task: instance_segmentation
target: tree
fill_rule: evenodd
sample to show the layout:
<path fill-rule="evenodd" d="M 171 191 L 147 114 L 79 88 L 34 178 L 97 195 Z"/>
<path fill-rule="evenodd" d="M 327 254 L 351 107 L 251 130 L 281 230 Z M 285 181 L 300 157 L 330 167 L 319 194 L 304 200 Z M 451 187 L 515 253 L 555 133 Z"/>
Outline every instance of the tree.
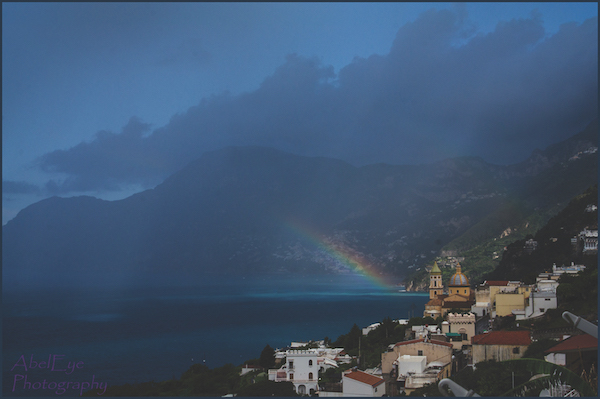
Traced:
<path fill-rule="evenodd" d="M 265 397 L 274 396 L 278 397 L 297 396 L 294 385 L 292 382 L 261 381 L 254 384 L 246 386 L 238 390 L 237 395 L 240 396 L 250 397 L 254 396 Z"/>
<path fill-rule="evenodd" d="M 556 345 L 558 342 L 552 339 L 546 338 L 531 343 L 527 348 L 523 355 L 523 358 L 539 359 L 543 360 L 545 355 L 544 351 Z"/>
<path fill-rule="evenodd" d="M 260 367 L 266 369 L 273 368 L 275 365 L 275 353 L 274 349 L 267 344 L 260 354 L 259 363 Z"/>

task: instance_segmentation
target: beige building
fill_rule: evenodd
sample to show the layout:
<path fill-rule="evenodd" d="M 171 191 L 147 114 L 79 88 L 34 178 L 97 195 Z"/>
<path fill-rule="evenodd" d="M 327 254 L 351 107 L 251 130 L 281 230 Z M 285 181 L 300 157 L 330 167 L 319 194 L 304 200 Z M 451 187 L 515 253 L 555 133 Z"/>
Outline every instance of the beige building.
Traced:
<path fill-rule="evenodd" d="M 527 348 L 531 343 L 530 331 L 493 331 L 491 332 L 477 335 L 472 338 L 472 356 L 474 365 L 479 362 L 491 360 L 500 361 L 510 360 L 514 359 L 521 358 Z"/>
<path fill-rule="evenodd" d="M 400 356 L 406 355 L 417 356 L 425 356 L 427 359 L 427 363 L 436 362 L 444 364 L 450 363 L 452 359 L 452 344 L 447 342 L 432 340 L 418 339 L 415 340 L 400 342 L 395 345 L 391 351 L 382 354 L 382 364 L 381 366 L 383 374 L 390 374 L 394 369 L 394 362 L 396 362 Z"/>
<path fill-rule="evenodd" d="M 475 314 L 473 313 L 462 314 L 456 313 L 448 313 L 446 321 L 442 323 L 442 333 L 449 337 L 454 349 L 458 350 L 462 349 L 462 345 L 471 345 L 471 339 L 475 334 Z"/>

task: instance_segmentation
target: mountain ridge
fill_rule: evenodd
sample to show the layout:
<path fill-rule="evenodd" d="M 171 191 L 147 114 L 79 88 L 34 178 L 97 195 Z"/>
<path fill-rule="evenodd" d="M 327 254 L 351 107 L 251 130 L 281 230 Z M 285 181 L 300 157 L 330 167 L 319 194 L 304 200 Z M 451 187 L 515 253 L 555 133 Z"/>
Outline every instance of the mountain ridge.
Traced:
<path fill-rule="evenodd" d="M 568 199 L 584 190 L 597 180 L 597 153 L 582 154 L 591 144 L 592 123 L 587 129 L 560 144 L 534 154 L 526 161 L 531 168 L 518 174 L 514 165 L 502 166 L 489 164 L 477 157 L 452 158 L 426 165 L 398 165 L 378 164 L 356 167 L 343 161 L 322 157 L 303 157 L 264 147 L 231 147 L 209 152 L 172 175 L 156 187 L 117 201 L 103 201 L 92 197 L 50 198 L 31 205 L 3 227 L 3 259 L 5 279 L 32 283 L 41 276 L 76 275 L 85 270 L 100 275 L 126 276 L 130 280 L 151 276 L 181 276 L 184 280 L 214 273 L 340 273 L 357 265 L 333 257 L 327 250 L 347 251 L 380 275 L 400 279 L 413 269 L 422 266 L 446 244 L 459 237 L 497 208 L 516 198 L 524 203 L 525 212 L 533 212 L 536 206 L 548 207 L 550 202 Z M 292 221 L 300 221 L 308 230 L 302 232 Z M 545 187 L 550 183 L 560 185 L 563 190 Z M 316 232 L 312 240 L 307 238 L 306 231 Z M 573 172 L 580 175 L 579 179 L 568 178 Z M 579 158 L 569 161 L 577 153 Z"/>

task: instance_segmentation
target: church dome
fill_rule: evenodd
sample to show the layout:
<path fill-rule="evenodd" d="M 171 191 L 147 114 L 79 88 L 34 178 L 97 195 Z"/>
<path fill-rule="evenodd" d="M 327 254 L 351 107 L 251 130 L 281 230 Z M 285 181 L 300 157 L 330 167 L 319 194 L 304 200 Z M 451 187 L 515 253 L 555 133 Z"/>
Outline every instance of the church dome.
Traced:
<path fill-rule="evenodd" d="M 456 272 L 450 279 L 449 285 L 452 286 L 469 286 L 469 282 L 466 276 L 461 272 L 461 267 L 459 263 L 456 268 Z"/>

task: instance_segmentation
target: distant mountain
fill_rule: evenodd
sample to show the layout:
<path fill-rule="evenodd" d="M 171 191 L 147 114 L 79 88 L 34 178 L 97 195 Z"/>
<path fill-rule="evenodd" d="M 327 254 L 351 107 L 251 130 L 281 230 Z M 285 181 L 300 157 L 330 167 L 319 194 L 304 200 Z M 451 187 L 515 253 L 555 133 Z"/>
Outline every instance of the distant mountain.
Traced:
<path fill-rule="evenodd" d="M 3 227 L 3 279 L 8 284 L 125 284 L 178 279 L 187 283 L 211 275 L 262 273 L 341 273 L 352 267 L 362 267 L 367 273 L 391 276 L 399 280 L 411 270 L 423 265 L 447 245 L 487 220 L 500 210 L 518 203 L 519 213 L 513 220 L 497 220 L 486 234 L 499 234 L 514 222 L 542 209 L 550 209 L 582 192 L 597 180 L 597 120 L 584 131 L 544 151 L 537 151 L 526 161 L 518 165 L 502 166 L 488 164 L 480 158 L 464 157 L 418 166 L 371 165 L 358 168 L 335 159 L 302 157 L 267 148 L 255 147 L 231 147 L 205 154 L 155 188 L 118 201 L 104 201 L 89 197 L 50 198 L 27 207 Z M 484 236 L 468 241 L 463 251 L 485 240 Z"/>

